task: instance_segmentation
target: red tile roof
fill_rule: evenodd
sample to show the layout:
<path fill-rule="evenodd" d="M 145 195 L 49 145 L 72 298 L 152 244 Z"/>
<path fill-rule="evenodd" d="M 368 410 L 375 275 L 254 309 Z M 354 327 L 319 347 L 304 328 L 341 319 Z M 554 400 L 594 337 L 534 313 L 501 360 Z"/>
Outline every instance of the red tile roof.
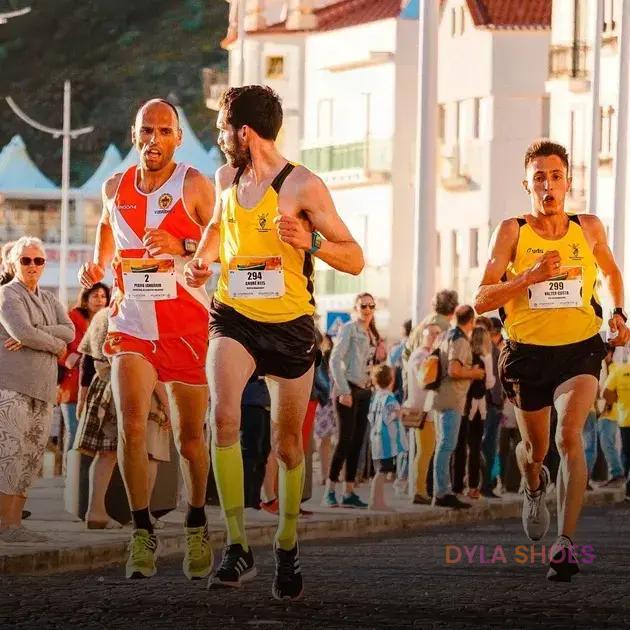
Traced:
<path fill-rule="evenodd" d="M 551 22 L 552 0 L 467 0 L 467 5 L 476 27 L 497 28 L 550 28 Z"/>
<path fill-rule="evenodd" d="M 320 32 L 334 30 L 354 26 L 379 20 L 398 17 L 401 11 L 401 0 L 342 0 L 334 4 L 317 9 L 313 12 L 317 17 L 317 27 L 310 32 Z M 301 31 L 290 31 L 286 29 L 286 20 L 252 32 L 257 34 L 292 33 Z"/>

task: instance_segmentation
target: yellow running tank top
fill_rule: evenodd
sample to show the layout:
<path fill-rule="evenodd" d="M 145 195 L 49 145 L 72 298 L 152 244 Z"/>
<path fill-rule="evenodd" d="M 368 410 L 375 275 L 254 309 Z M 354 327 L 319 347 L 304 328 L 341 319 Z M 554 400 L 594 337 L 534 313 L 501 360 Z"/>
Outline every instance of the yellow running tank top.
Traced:
<path fill-rule="evenodd" d="M 231 187 L 222 193 L 222 215 L 220 229 L 220 251 L 221 271 L 214 297 L 218 301 L 233 308 L 241 314 L 255 321 L 274 323 L 283 323 L 305 315 L 314 315 L 313 279 L 314 267 L 311 254 L 280 241 L 274 220 L 278 215 L 278 199 L 281 186 L 296 164 L 288 163 L 276 177 L 257 205 L 249 210 L 239 204 L 237 194 L 238 182 L 244 169 L 239 170 Z"/>
<path fill-rule="evenodd" d="M 561 255 L 561 267 L 558 276 L 532 286 L 498 310 L 509 339 L 520 343 L 549 346 L 557 346 L 575 343 L 588 339 L 598 333 L 602 325 L 602 309 L 597 294 L 598 265 L 586 239 L 577 215 L 569 215 L 569 229 L 561 239 L 551 240 L 540 237 L 522 217 L 517 218 L 519 226 L 519 235 L 514 261 L 509 264 L 503 279 L 509 281 L 533 266 L 543 253 L 556 249 Z"/>

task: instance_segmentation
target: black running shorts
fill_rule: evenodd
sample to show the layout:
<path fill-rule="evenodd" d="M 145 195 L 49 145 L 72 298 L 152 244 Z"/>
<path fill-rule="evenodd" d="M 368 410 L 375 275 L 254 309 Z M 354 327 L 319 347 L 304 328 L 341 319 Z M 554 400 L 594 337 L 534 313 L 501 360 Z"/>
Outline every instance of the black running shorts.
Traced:
<path fill-rule="evenodd" d="M 220 338 L 230 338 L 242 344 L 255 360 L 257 374 L 275 376 L 288 379 L 296 379 L 305 374 L 315 362 L 317 352 L 314 321 L 312 316 L 305 315 L 291 321 L 280 323 L 269 323 L 253 320 L 241 314 L 233 308 L 213 299 L 210 310 L 210 321 L 209 334 L 210 340 Z"/>
<path fill-rule="evenodd" d="M 553 398 L 555 391 L 561 384 L 574 377 L 581 375 L 590 375 L 599 380 L 602 361 L 606 353 L 605 345 L 600 334 L 596 335 L 586 340 L 562 346 L 546 346 L 523 344 L 508 340 L 502 350 L 499 359 L 499 375 L 504 389 L 508 398 L 516 407 L 525 411 L 534 411 L 553 405 Z"/>
<path fill-rule="evenodd" d="M 375 472 L 386 473 L 396 473 L 396 457 L 391 458 L 381 459 L 377 459 L 373 460 Z"/>

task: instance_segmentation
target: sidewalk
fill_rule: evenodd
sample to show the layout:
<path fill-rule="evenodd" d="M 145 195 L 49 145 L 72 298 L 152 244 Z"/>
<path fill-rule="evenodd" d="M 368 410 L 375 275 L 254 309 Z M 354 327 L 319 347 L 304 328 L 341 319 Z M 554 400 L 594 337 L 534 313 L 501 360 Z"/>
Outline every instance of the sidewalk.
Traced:
<path fill-rule="evenodd" d="M 119 530 L 85 530 L 85 524 L 63 510 L 63 478 L 40 479 L 31 490 L 26 506 L 33 514 L 24 524 L 27 528 L 44 533 L 50 538 L 49 542 L 37 544 L 0 544 L 0 574 L 40 574 L 89 569 L 124 563 L 127 556 L 126 549 L 131 530 L 129 526 Z M 337 508 L 332 509 L 319 506 L 324 487 L 314 487 L 314 497 L 303 506 L 315 513 L 311 516 L 301 518 L 299 525 L 300 540 L 352 537 L 439 525 L 521 517 L 522 496 L 507 493 L 499 500 L 474 500 L 472 509 L 456 511 L 450 509 L 411 505 L 407 499 L 393 497 L 392 487 L 389 483 L 387 489 L 389 503 L 397 512 L 387 513 Z M 184 517 L 183 512 L 176 510 L 161 518 L 166 527 L 157 531 L 160 541 L 160 556 L 183 553 L 182 525 Z M 248 539 L 254 545 L 269 545 L 275 532 L 276 517 L 261 511 L 246 509 Z M 586 495 L 585 505 L 593 506 L 610 504 L 623 501 L 624 488 L 616 490 L 598 489 Z M 219 508 L 208 506 L 207 511 L 211 539 L 216 550 L 224 544 L 224 529 Z M 555 511 L 555 494 L 547 498 L 550 507 Z M 358 491 L 362 497 L 368 496 L 365 483 Z"/>

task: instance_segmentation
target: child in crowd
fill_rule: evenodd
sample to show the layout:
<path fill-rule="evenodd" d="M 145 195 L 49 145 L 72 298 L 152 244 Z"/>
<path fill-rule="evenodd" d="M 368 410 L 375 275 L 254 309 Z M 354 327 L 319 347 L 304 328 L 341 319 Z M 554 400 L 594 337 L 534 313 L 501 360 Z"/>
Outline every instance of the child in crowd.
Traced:
<path fill-rule="evenodd" d="M 481 446 L 484 428 L 484 422 L 487 416 L 487 399 L 488 391 L 495 385 L 495 380 L 492 362 L 491 347 L 492 342 L 488 330 L 482 326 L 476 326 L 473 330 L 471 338 L 472 356 L 472 366 L 481 368 L 485 374 L 484 378 L 471 381 L 467 396 L 464 414 L 460 426 L 458 440 L 453 459 L 453 490 L 456 494 L 464 492 L 464 481 L 467 471 L 468 493 L 469 498 L 477 500 L 480 496 L 479 484 L 480 480 Z"/>
<path fill-rule="evenodd" d="M 373 368 L 372 381 L 375 388 L 370 405 L 368 416 L 370 427 L 370 441 L 375 474 L 371 482 L 369 504 L 370 509 L 382 511 L 393 511 L 386 503 L 384 493 L 385 475 L 396 471 L 396 459 L 399 454 L 407 451 L 407 446 L 405 432 L 401 420 L 401 408 L 393 392 L 395 377 L 393 369 L 384 363 Z"/>

